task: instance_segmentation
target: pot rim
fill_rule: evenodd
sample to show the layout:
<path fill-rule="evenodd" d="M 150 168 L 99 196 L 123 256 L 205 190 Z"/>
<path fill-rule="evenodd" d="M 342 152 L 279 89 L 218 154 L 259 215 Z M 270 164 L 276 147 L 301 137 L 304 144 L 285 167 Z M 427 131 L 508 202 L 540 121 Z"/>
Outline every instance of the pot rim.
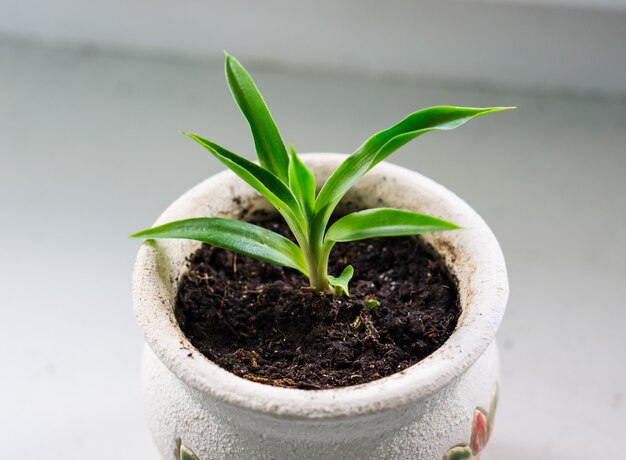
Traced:
<path fill-rule="evenodd" d="M 426 358 L 401 372 L 364 384 L 333 389 L 309 390 L 276 387 L 246 380 L 223 369 L 199 353 L 182 333 L 173 315 L 174 295 L 170 260 L 163 261 L 164 254 L 180 241 L 164 240 L 144 242 L 139 250 L 133 273 L 133 301 L 136 318 L 149 346 L 163 364 L 183 382 L 210 397 L 242 409 L 275 417 L 309 420 L 366 415 L 402 407 L 431 395 L 451 382 L 473 364 L 493 340 L 505 310 L 508 293 L 508 283 L 504 259 L 496 238 L 481 217 L 467 204 L 452 192 L 428 178 L 405 168 L 383 161 L 366 175 L 375 181 L 384 177 L 393 179 L 393 186 L 409 186 L 429 195 L 452 216 L 451 220 L 465 228 L 459 232 L 444 232 L 440 238 L 445 244 L 464 247 L 465 251 L 459 259 L 471 265 L 467 301 L 462 301 L 462 313 L 454 332 L 442 346 Z M 255 194 L 230 171 L 223 171 L 207 179 L 185 193 L 160 216 L 155 225 L 189 216 L 189 204 L 207 195 L 207 190 L 220 191 L 236 188 L 250 195 Z M 303 160 L 315 169 L 323 166 L 336 168 L 347 156 L 342 154 L 316 153 L 303 155 Z M 174 253 L 180 264 L 188 254 Z"/>

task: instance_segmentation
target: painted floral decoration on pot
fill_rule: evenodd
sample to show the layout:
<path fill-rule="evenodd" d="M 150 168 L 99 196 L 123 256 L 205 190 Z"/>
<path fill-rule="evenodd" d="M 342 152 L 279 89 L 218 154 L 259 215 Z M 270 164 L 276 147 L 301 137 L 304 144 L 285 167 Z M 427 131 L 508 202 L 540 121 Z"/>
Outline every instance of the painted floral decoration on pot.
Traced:
<path fill-rule="evenodd" d="M 178 439 L 177 442 L 177 446 L 175 454 L 177 460 L 199 460 L 196 454 L 188 447 L 182 443 L 182 440 Z"/>
<path fill-rule="evenodd" d="M 473 420 L 470 440 L 469 444 L 457 445 L 448 450 L 442 460 L 479 460 L 481 453 L 486 446 L 492 432 L 495 413 L 497 407 L 498 393 L 497 385 L 488 411 L 480 406 L 476 407 Z"/>

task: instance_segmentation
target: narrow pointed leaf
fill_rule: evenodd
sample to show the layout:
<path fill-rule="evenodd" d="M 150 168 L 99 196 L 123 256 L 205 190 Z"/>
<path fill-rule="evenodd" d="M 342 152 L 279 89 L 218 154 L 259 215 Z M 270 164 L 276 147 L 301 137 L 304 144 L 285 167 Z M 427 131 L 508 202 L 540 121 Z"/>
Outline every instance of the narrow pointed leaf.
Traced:
<path fill-rule="evenodd" d="M 253 80 L 243 66 L 232 56 L 226 54 L 226 75 L 229 86 L 236 102 L 249 123 L 253 136 L 258 158 L 262 166 L 271 172 L 287 184 L 289 160 L 286 149 L 279 132 L 264 101 Z"/>
<path fill-rule="evenodd" d="M 133 238 L 158 239 L 167 238 L 180 238 L 201 241 L 218 247 L 249 256 L 256 259 L 296 269 L 307 275 L 307 265 L 300 248 L 288 239 L 276 233 L 253 224 L 237 220 L 214 217 L 194 218 L 172 222 L 156 227 L 141 231 L 132 235 Z"/>
<path fill-rule="evenodd" d="M 349 292 L 348 285 L 354 273 L 354 269 L 351 265 L 347 265 L 344 269 L 339 277 L 328 276 L 328 280 L 335 290 L 336 294 L 340 296 L 344 293 L 349 297 Z"/>
<path fill-rule="evenodd" d="M 458 229 L 457 225 L 434 217 L 405 210 L 389 208 L 375 208 L 349 214 L 336 221 L 328 230 L 325 237 L 326 241 L 333 242 L 346 242 L 378 237 L 403 236 Z"/>
<path fill-rule="evenodd" d="M 311 170 L 301 161 L 293 147 L 290 147 L 290 153 L 289 176 L 289 187 L 300 203 L 306 216 L 311 216 L 314 208 L 316 186 L 315 177 Z"/>
<path fill-rule="evenodd" d="M 396 150 L 413 139 L 425 133 L 435 130 L 451 130 L 474 118 L 491 113 L 510 109 L 510 107 L 472 108 L 445 106 L 436 106 L 413 113 L 397 124 L 386 130 L 376 134 L 369 139 L 354 153 L 344 161 L 325 183 L 316 200 L 316 212 L 329 215 L 339 201 L 352 186 L 369 170 Z"/>
<path fill-rule="evenodd" d="M 302 229 L 304 218 L 297 200 L 286 184 L 273 174 L 254 163 L 227 150 L 222 147 L 195 134 L 184 132 L 184 134 L 197 142 L 217 158 L 222 163 L 250 185 L 268 200 L 284 217 L 292 230 L 295 230 L 293 226 Z"/>

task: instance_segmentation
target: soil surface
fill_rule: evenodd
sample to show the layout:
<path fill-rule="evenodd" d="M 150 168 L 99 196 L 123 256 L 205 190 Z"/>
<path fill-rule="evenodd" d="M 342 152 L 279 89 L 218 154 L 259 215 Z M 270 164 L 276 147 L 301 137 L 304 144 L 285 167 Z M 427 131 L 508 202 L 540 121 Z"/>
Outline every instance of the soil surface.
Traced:
<path fill-rule="evenodd" d="M 250 380 L 278 386 L 308 389 L 324 389 L 360 384 L 396 373 L 422 360 L 442 345 L 453 332 L 460 314 L 456 282 L 434 250 L 417 236 L 373 239 L 336 245 L 331 255 L 329 273 L 338 275 L 346 264 L 352 264 L 356 272 L 350 284 L 350 297 L 338 297 L 309 290 L 307 280 L 296 271 L 262 262 L 205 244 L 189 258 L 189 270 L 181 280 L 178 294 L 176 315 L 181 328 L 194 346 L 208 358 L 234 374 Z M 289 237 L 287 226 L 278 219 L 259 224 Z M 381 302 L 377 308 L 367 308 L 366 299 Z"/>

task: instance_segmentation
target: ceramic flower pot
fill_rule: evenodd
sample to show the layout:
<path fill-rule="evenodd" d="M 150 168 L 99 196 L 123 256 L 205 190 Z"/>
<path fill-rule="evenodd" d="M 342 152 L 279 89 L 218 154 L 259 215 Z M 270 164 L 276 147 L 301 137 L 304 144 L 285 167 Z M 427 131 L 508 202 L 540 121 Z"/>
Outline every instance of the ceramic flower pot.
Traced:
<path fill-rule="evenodd" d="M 183 240 L 162 240 L 145 242 L 139 251 L 133 275 L 133 298 L 136 316 L 146 341 L 142 367 L 142 385 L 150 427 L 163 459 L 366 459 L 477 459 L 491 434 L 498 388 L 498 357 L 494 338 L 506 305 L 508 286 L 503 256 L 496 239 L 482 219 L 466 203 L 440 185 L 410 170 L 381 162 L 352 189 L 343 201 L 348 209 L 388 206 L 422 212 L 460 224 L 464 230 L 430 234 L 423 236 L 441 253 L 458 282 L 462 313 L 454 333 L 441 348 L 422 361 L 394 375 L 362 385 L 335 389 L 314 391 L 274 387 L 242 379 L 221 368 L 197 352 L 178 327 L 173 313 L 178 282 L 186 267 L 185 260 L 201 243 Z M 161 215 L 157 224 L 188 217 L 211 216 L 248 218 L 256 212 L 270 209 L 264 199 L 229 171 L 211 177 L 182 196 Z M 336 154 L 310 154 L 302 157 L 322 181 L 346 158 Z"/>

